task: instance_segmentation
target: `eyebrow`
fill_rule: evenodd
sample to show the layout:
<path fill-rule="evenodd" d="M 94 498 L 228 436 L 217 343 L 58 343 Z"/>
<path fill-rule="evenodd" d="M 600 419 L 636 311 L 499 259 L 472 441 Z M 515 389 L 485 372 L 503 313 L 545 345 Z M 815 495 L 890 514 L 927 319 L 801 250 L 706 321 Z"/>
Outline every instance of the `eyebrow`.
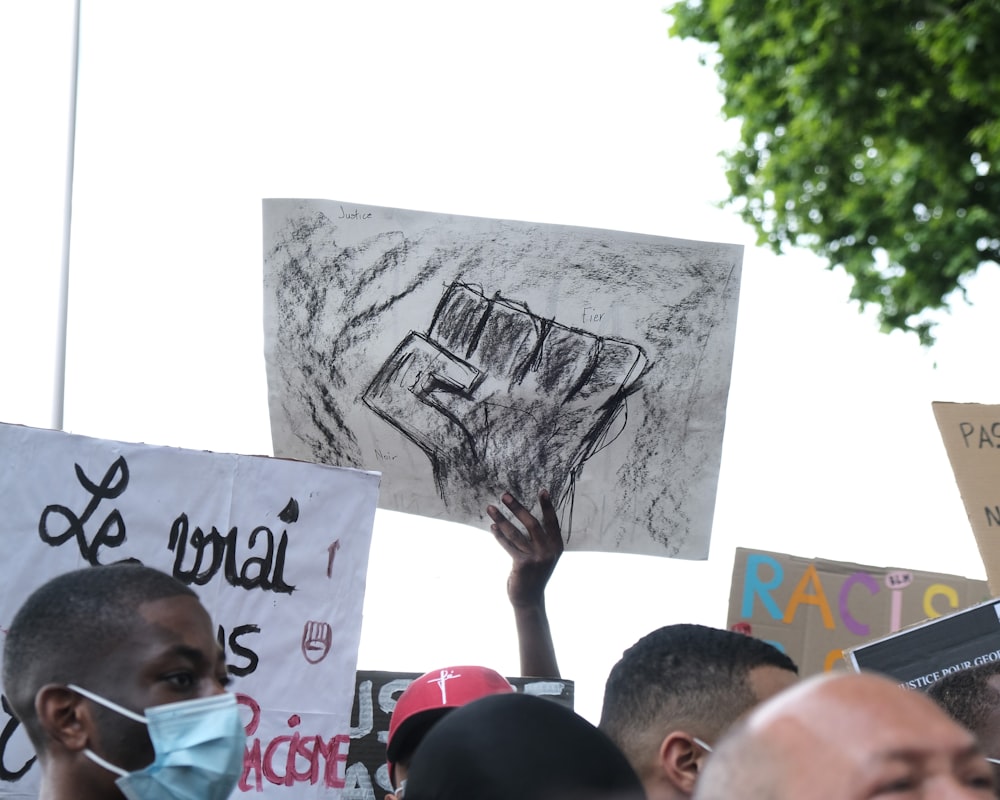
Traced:
<path fill-rule="evenodd" d="M 203 663 L 207 661 L 204 654 L 200 649 L 180 644 L 170 648 L 168 652 L 174 655 L 180 655 L 194 661 Z"/>
<path fill-rule="evenodd" d="M 220 663 L 225 667 L 225 654 L 222 648 L 217 646 L 213 653 L 214 657 L 206 657 L 206 654 L 200 649 L 184 644 L 175 644 L 164 650 L 157 660 L 178 657 L 184 658 L 194 663 L 199 666 L 214 666 Z"/>
<path fill-rule="evenodd" d="M 877 752 L 872 755 L 873 760 L 899 760 L 911 762 L 922 758 L 937 751 L 931 748 L 911 747 Z M 976 757 L 984 757 L 980 748 L 976 743 L 972 743 L 950 754 L 953 759 L 963 760 Z"/>

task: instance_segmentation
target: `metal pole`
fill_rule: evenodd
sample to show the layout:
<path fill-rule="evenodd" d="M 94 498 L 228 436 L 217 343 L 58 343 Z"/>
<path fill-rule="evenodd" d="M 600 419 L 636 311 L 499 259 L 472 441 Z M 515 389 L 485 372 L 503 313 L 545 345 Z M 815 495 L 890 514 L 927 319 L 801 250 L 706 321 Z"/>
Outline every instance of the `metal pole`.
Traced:
<path fill-rule="evenodd" d="M 58 313 L 52 428 L 58 430 L 63 428 L 65 392 L 70 248 L 71 236 L 77 104 L 79 56 L 81 0 L 76 0 L 74 4 L 73 42 L 67 159 L 66 164 L 66 181 L 64 202 L 63 240 Z"/>

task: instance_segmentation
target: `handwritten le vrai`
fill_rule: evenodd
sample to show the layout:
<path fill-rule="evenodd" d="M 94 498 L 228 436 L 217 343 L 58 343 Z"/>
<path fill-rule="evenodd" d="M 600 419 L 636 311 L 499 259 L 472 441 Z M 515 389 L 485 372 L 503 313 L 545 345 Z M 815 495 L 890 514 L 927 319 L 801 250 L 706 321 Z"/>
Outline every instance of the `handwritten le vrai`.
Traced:
<path fill-rule="evenodd" d="M 347 781 L 350 714 L 370 541 L 379 484 L 379 474 L 278 459 L 220 454 L 101 440 L 0 423 L 0 447 L 8 467 L 0 472 L 0 499 L 6 516 L 0 539 L 4 554 L 5 590 L 0 598 L 0 628 L 6 628 L 24 597 L 50 578 L 71 569 L 133 559 L 171 574 L 195 590 L 212 616 L 232 674 L 249 741 L 239 791 L 261 797 L 337 797 Z M 0 797 L 37 797 L 38 772 L 29 742 L 4 701 L 0 729 Z"/>

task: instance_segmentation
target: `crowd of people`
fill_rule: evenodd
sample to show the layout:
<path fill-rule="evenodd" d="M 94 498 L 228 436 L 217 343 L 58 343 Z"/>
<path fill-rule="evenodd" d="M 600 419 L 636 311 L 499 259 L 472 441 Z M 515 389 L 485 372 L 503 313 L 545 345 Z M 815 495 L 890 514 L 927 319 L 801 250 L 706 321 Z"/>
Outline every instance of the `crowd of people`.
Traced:
<path fill-rule="evenodd" d="M 801 679 L 794 661 L 771 644 L 738 632 L 690 624 L 672 624 L 649 633 L 624 652 L 609 674 L 598 726 L 553 701 L 517 693 L 505 678 L 485 666 L 440 667 L 414 680 L 397 699 L 387 735 L 386 755 L 392 788 L 385 800 L 796 800 L 894 798 L 975 800 L 1000 796 L 995 766 L 1000 763 L 1000 668 L 995 663 L 950 675 L 922 693 L 874 674 L 830 673 Z M 211 619 L 194 592 L 171 576 L 141 564 L 121 564 L 77 570 L 51 579 L 25 600 L 6 633 L 3 664 L 5 696 L 37 752 L 43 800 L 221 800 L 233 793 L 243 769 L 245 736 Z M 539 495 L 540 520 L 508 493 L 502 499 L 511 517 L 491 505 L 492 533 L 514 562 L 507 586 L 519 636 L 522 673 L 555 678 L 559 673 L 544 604 L 545 587 L 563 549 L 558 519 L 547 492 Z"/>

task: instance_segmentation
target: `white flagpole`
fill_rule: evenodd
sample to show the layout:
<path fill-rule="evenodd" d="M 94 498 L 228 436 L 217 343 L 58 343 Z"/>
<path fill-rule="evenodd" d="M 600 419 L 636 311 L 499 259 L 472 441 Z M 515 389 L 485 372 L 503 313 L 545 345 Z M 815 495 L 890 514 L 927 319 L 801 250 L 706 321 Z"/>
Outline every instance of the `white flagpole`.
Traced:
<path fill-rule="evenodd" d="M 62 258 L 59 292 L 58 321 L 52 424 L 53 429 L 59 430 L 63 428 L 65 393 L 69 277 L 70 245 L 72 214 L 76 124 L 76 112 L 78 88 L 79 50 L 81 0 L 74 0 L 73 49 L 71 71 L 71 83 L 64 211 Z"/>

